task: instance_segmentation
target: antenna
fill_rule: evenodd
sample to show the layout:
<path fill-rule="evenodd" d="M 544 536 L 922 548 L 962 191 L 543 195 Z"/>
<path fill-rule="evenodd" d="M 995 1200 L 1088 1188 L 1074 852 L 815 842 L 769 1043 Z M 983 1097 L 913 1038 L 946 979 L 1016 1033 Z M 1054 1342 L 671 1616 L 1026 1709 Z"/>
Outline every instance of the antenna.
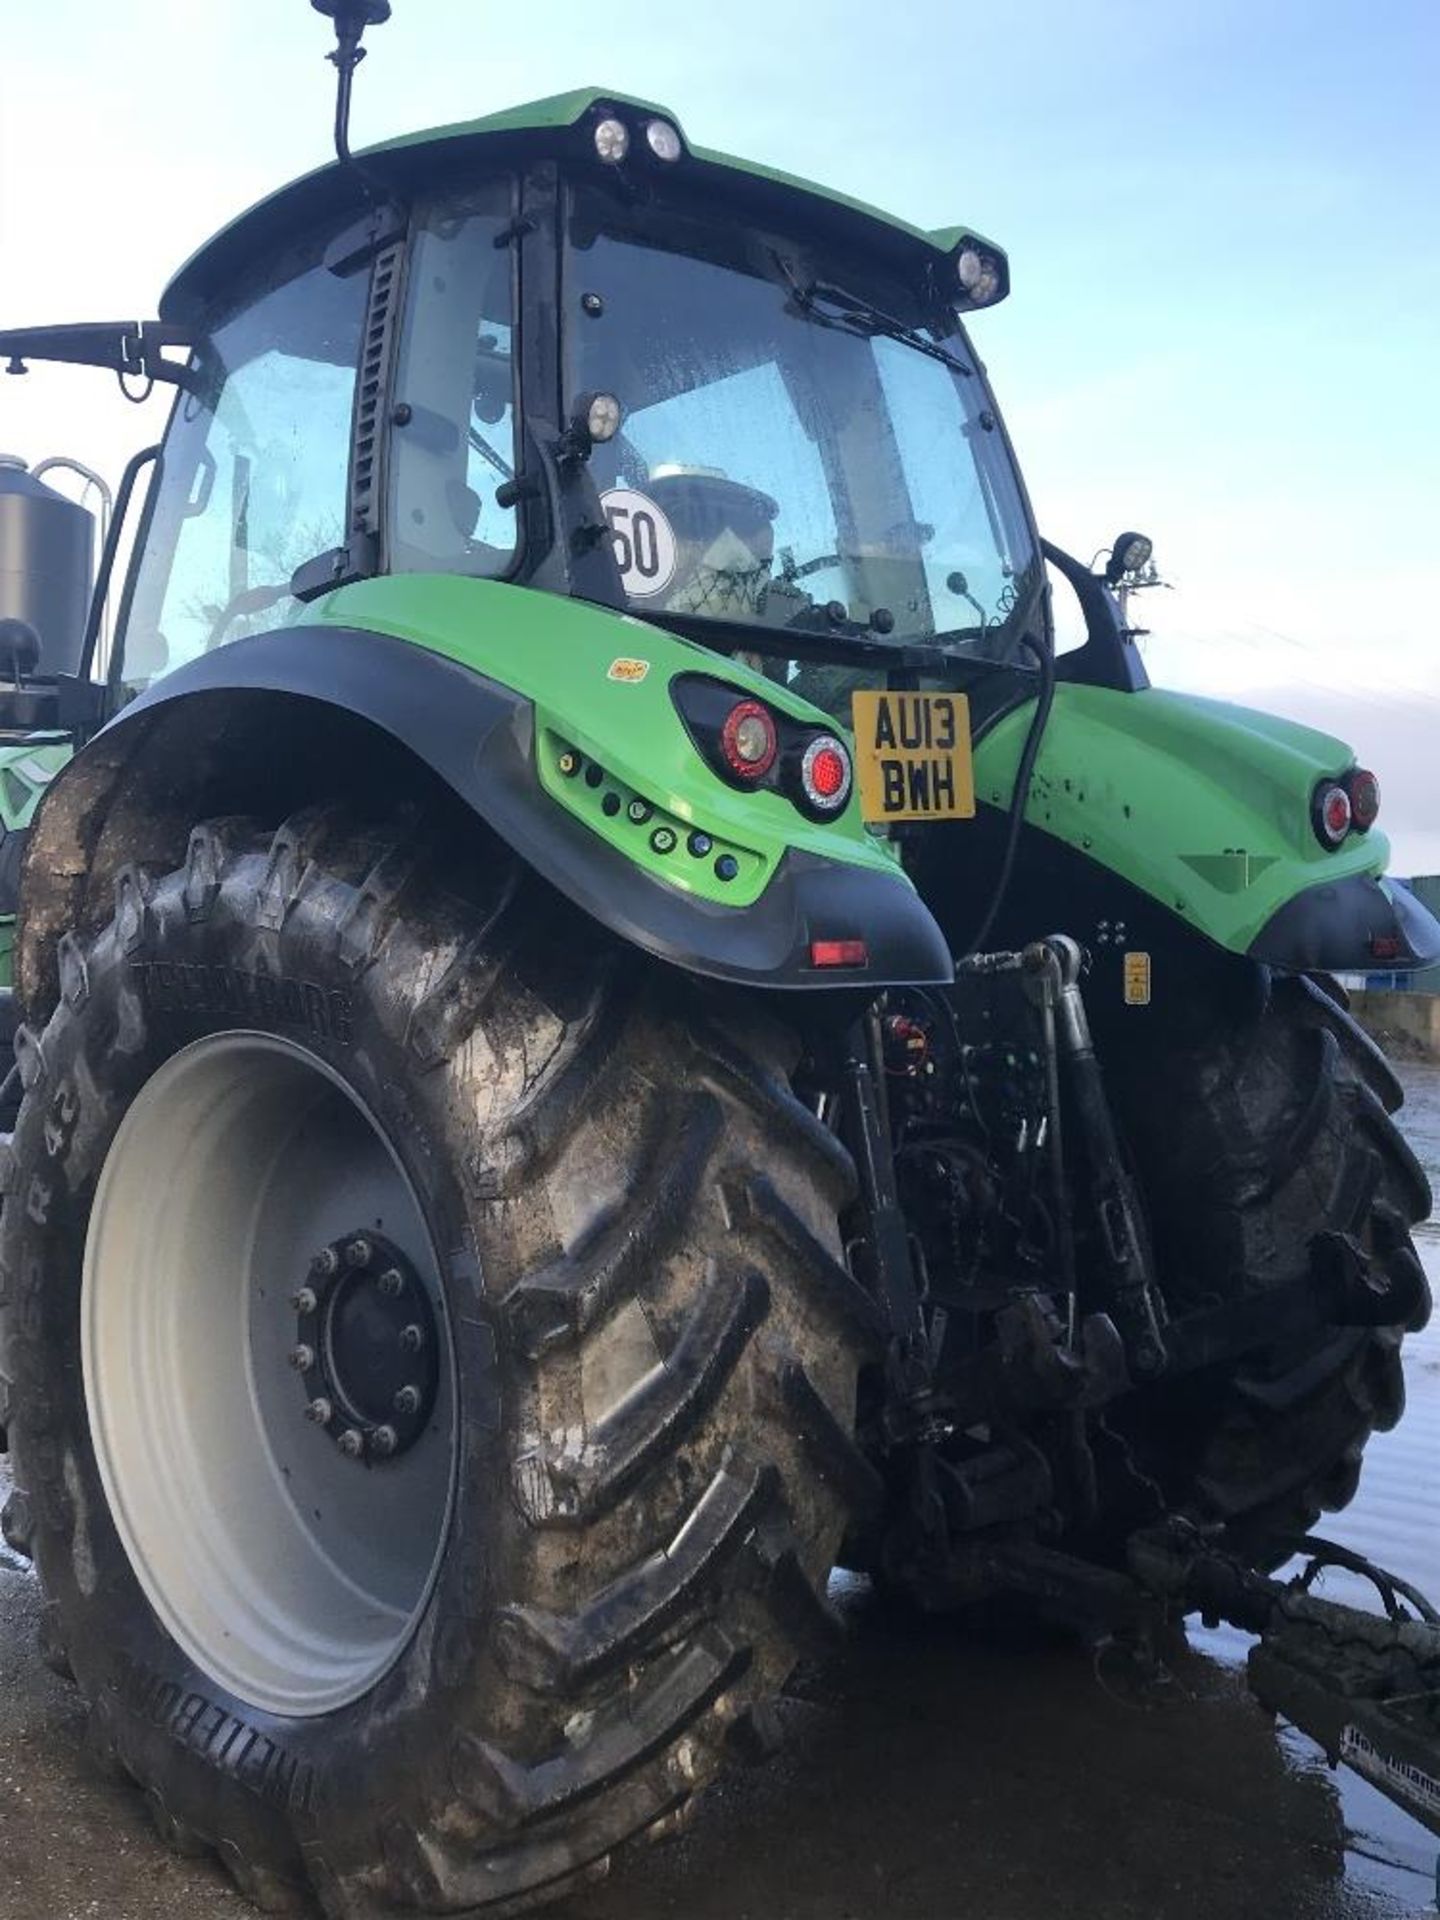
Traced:
<path fill-rule="evenodd" d="M 390 0 L 310 0 L 314 9 L 335 21 L 337 46 L 327 57 L 338 71 L 334 136 L 337 158 L 342 166 L 354 167 L 349 145 L 349 120 L 353 74 L 367 51 L 360 45 L 366 26 L 377 26 L 389 19 L 391 12 Z"/>

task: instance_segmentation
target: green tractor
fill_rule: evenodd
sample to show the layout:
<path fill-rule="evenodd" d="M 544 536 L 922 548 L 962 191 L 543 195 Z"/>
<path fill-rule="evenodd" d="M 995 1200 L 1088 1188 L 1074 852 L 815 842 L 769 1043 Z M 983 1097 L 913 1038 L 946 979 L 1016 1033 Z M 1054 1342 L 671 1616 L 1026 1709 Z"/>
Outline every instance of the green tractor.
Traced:
<path fill-rule="evenodd" d="M 123 525 L 134 539 L 106 673 L 85 656 L 56 693 L 79 749 L 48 786 L 25 849 L 15 970 L 23 1103 L 7 1153 L 0 1234 L 0 1411 L 14 1470 L 5 1534 L 39 1569 L 48 1647 L 85 1698 L 91 1746 L 138 1781 L 168 1842 L 213 1850 L 267 1909 L 314 1894 L 329 1915 L 506 1910 L 566 1891 L 633 1835 L 674 1825 L 727 1758 L 765 1751 L 785 1676 L 834 1626 L 826 1582 L 838 1561 L 927 1610 L 1018 1599 L 1072 1615 L 1131 1588 L 1140 1542 L 1202 1540 L 1256 1580 L 1355 1488 L 1364 1441 L 1401 1414 L 1400 1341 L 1430 1304 L 1409 1234 L 1431 1197 L 1392 1120 L 1401 1092 L 1328 970 L 1433 963 L 1440 926 L 1387 879 L 1375 781 L 1340 742 L 1273 718 L 1152 689 L 1112 589 L 1135 552 L 1119 541 L 1108 581 L 1044 543 L 963 316 L 1005 297 L 1006 256 L 971 227 L 925 232 L 819 187 L 690 144 L 674 114 L 613 92 L 582 91 L 349 155 L 348 80 L 381 0 L 327 0 L 340 28 L 338 158 L 229 225 L 178 272 L 154 321 L 0 333 L 9 366 L 81 361 L 175 389 L 167 435 L 127 469 L 96 591 L 105 598 Z M 1055 658 L 1046 563 L 1080 599 L 1088 641 Z"/>

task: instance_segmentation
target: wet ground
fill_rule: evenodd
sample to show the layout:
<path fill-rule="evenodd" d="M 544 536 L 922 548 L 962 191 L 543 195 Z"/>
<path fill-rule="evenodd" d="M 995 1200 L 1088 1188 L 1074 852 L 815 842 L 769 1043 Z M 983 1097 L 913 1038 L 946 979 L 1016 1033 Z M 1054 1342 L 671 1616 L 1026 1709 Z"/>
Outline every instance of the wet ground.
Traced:
<path fill-rule="evenodd" d="M 608 1881 L 556 1911 L 558 1920 L 1061 1920 L 1382 1920 L 1434 1909 L 1436 1842 L 1361 1782 L 1330 1774 L 1304 1738 L 1275 1728 L 1247 1701 L 1239 1673 L 1243 1637 L 1196 1631 L 1165 1686 L 1143 1693 L 1067 1644 L 971 1646 L 942 1630 L 920 1633 L 888 1623 L 862 1587 L 836 1591 L 856 1629 L 847 1650 L 824 1670 L 804 1677 L 785 1709 L 792 1739 L 781 1761 L 723 1783 L 681 1840 L 639 1854 Z M 133 1791 L 98 1781 L 81 1760 L 74 1698 L 34 1654 L 36 1594 L 29 1572 L 0 1546 L 0 1920 L 238 1920 L 249 1911 L 209 1864 L 177 1860 L 157 1844 Z M 1360 1497 L 1327 1531 L 1440 1593 L 1440 1319 L 1407 1349 L 1408 1413 L 1399 1430 L 1372 1443 Z M 1440 1067 L 1406 1067 L 1408 1135 L 1440 1187 Z M 1440 1222 L 1421 1230 L 1422 1256 L 1440 1293 Z"/>

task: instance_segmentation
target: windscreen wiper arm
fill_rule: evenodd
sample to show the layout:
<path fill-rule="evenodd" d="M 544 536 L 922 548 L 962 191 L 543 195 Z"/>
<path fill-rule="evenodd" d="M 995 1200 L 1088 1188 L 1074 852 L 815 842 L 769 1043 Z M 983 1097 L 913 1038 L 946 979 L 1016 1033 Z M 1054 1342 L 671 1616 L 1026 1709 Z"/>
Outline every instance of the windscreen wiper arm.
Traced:
<path fill-rule="evenodd" d="M 970 377 L 974 370 L 943 346 L 880 307 L 830 283 L 819 281 L 802 282 L 782 255 L 772 250 L 772 255 L 798 308 L 814 323 L 864 338 L 887 337 L 943 364 L 958 375 Z"/>

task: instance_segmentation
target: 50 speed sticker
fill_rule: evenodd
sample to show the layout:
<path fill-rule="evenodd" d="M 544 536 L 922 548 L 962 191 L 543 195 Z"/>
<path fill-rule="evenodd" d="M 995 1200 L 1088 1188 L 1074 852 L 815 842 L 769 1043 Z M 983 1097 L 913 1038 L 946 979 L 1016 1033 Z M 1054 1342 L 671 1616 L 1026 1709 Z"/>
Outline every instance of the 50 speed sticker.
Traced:
<path fill-rule="evenodd" d="M 626 594 L 631 599 L 652 597 L 664 591 L 673 579 L 677 562 L 677 540 L 669 519 L 655 502 L 637 490 L 617 487 L 602 494 L 600 502 L 609 530 L 612 547 Z"/>

